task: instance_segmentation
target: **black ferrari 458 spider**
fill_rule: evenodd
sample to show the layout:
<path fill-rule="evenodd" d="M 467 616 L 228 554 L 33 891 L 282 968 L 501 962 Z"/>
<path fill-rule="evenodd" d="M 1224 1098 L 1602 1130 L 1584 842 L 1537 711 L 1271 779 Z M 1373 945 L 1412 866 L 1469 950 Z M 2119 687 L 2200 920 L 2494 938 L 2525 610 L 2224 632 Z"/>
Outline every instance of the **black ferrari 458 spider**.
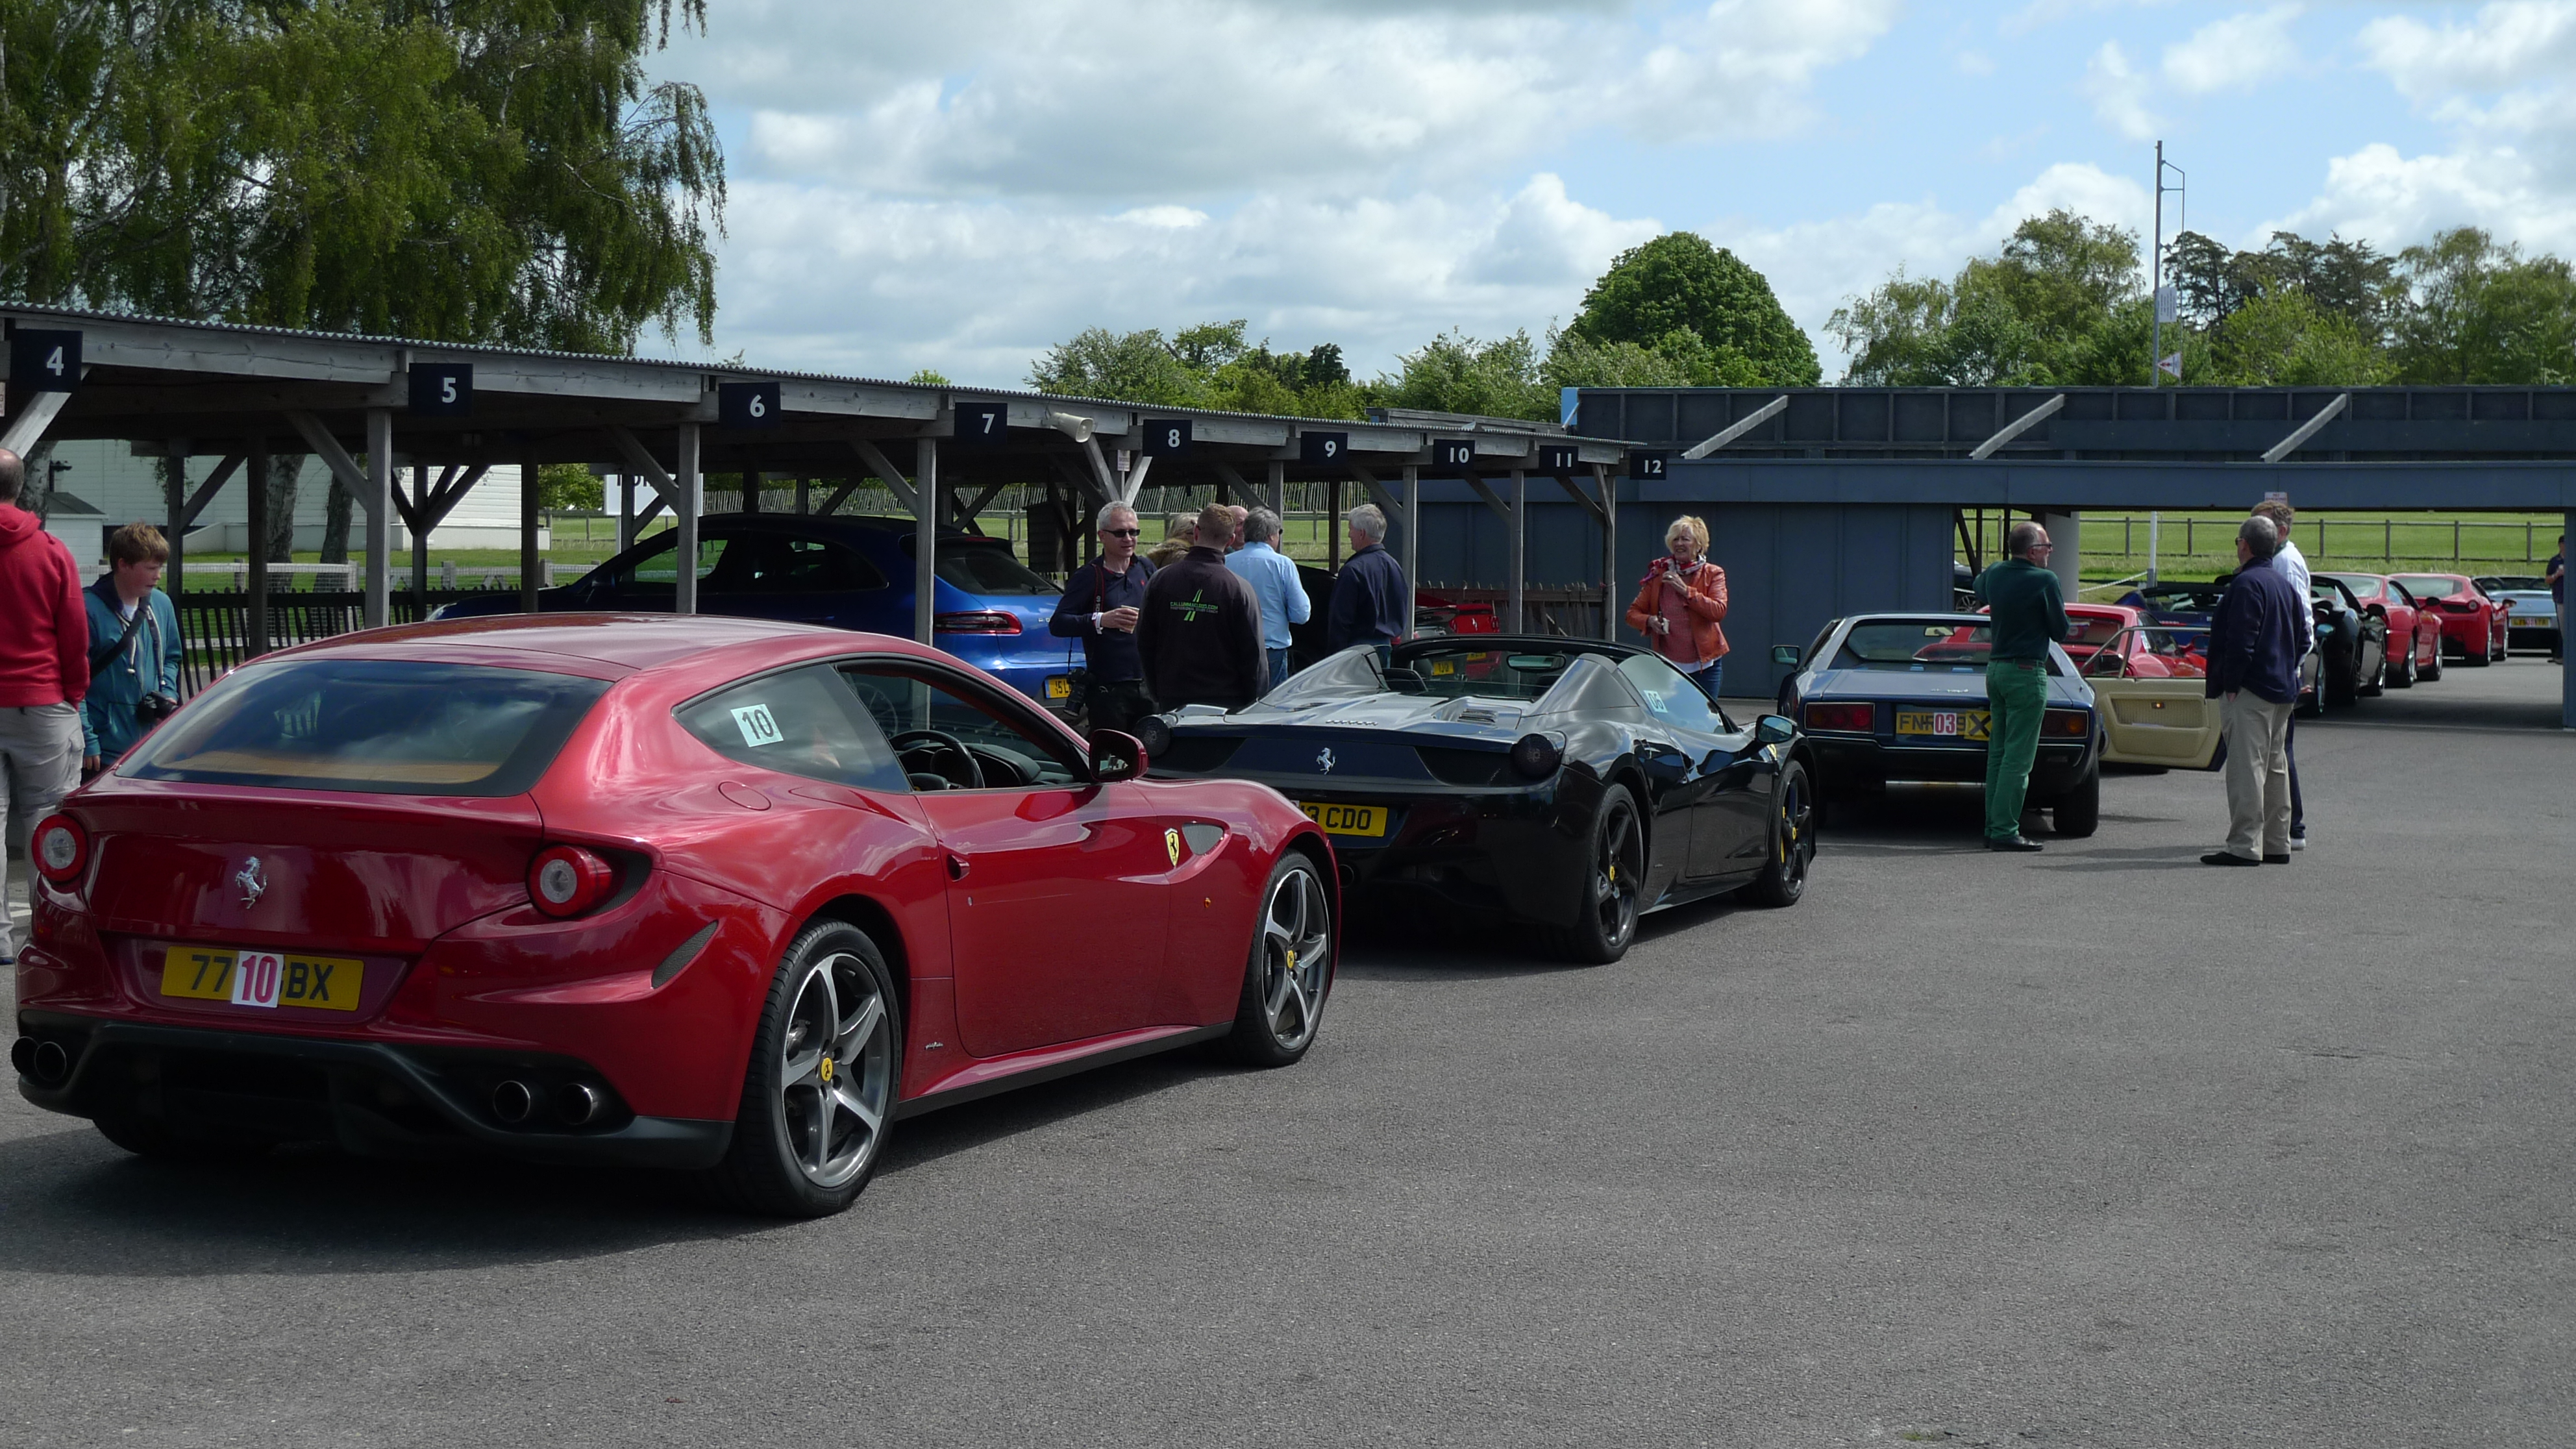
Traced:
<path fill-rule="evenodd" d="M 1563 955 L 1588 962 L 1616 961 L 1629 945 L 1641 912 L 1738 889 L 1767 906 L 1791 906 L 1803 895 L 1814 850 L 1810 748 L 1792 722 L 1777 715 L 1739 726 L 1689 678 L 1652 653 L 1619 644 L 1542 637 L 1479 635 L 1423 639 L 1395 647 L 1386 665 L 1365 645 L 1331 655 L 1235 713 L 1197 705 L 1140 725 L 1153 777 L 1223 777 L 1267 782 L 1298 803 L 1332 838 L 1348 890 L 1366 899 L 1415 894 L 1544 928 Z"/>

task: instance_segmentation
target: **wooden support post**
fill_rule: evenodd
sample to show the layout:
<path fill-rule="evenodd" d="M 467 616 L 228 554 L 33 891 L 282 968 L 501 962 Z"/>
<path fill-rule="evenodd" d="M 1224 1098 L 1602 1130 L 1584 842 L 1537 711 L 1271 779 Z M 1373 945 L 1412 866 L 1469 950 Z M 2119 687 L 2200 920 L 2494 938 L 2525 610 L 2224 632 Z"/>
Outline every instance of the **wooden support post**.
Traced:
<path fill-rule="evenodd" d="M 168 520 L 165 541 L 170 551 L 165 570 L 165 590 L 175 601 L 184 589 L 185 536 L 187 525 L 187 462 L 190 444 L 184 439 L 171 439 L 166 442 L 164 461 L 164 486 Z"/>
<path fill-rule="evenodd" d="M 520 613 L 531 614 L 539 612 L 539 590 L 546 581 L 538 543 L 541 512 L 541 464 L 532 438 L 523 436 L 520 441 Z"/>
<path fill-rule="evenodd" d="M 801 516 L 810 515 L 810 476 L 800 473 L 796 480 L 796 511 Z"/>
<path fill-rule="evenodd" d="M 924 437 L 917 440 L 914 494 L 916 499 L 915 640 L 924 645 L 933 644 L 936 576 L 935 571 L 939 524 L 947 498 L 937 475 L 936 439 Z"/>
<path fill-rule="evenodd" d="M 1268 463 L 1264 502 L 1265 506 L 1284 519 L 1286 512 L 1286 502 L 1285 461 L 1275 460 Z M 1284 524 L 1280 542 L 1285 543 Z"/>
<path fill-rule="evenodd" d="M 269 530 L 269 492 L 271 461 L 266 436 L 254 430 L 247 446 L 247 528 L 249 535 L 247 562 L 248 599 L 243 659 L 255 658 L 267 652 L 269 635 L 269 561 L 266 556 Z"/>
<path fill-rule="evenodd" d="M 426 600 L 429 564 L 427 554 L 428 537 L 431 530 L 430 502 L 433 490 L 427 464 L 415 462 L 411 493 L 413 507 L 404 520 L 409 532 L 412 584 L 414 596 L 414 623 L 426 619 L 428 611 Z"/>
<path fill-rule="evenodd" d="M 675 614 L 690 615 L 697 613 L 698 595 L 696 570 L 703 499 L 700 426 L 692 421 L 678 424 L 673 507 L 676 524 Z"/>
<path fill-rule="evenodd" d="M 1525 582 L 1527 505 L 1525 471 L 1515 468 L 1510 472 L 1509 576 L 1507 605 L 1510 633 L 1525 632 Z"/>
<path fill-rule="evenodd" d="M 1620 606 L 1621 581 L 1618 568 L 1617 541 L 1617 489 L 1615 475 L 1607 465 L 1594 464 L 1593 471 L 1602 507 L 1603 540 L 1601 557 L 1603 609 L 1601 636 L 1606 641 L 1616 641 L 1623 611 Z"/>
<path fill-rule="evenodd" d="M 361 503 L 367 510 L 365 596 L 362 621 L 369 628 L 384 627 L 389 621 L 391 529 L 394 521 L 392 412 L 386 408 L 373 408 L 366 412 L 366 489 Z"/>
<path fill-rule="evenodd" d="M 616 520 L 616 551 L 621 554 L 633 545 L 637 523 L 634 493 L 637 476 L 630 472 L 621 472 L 618 476 L 618 514 Z"/>
<path fill-rule="evenodd" d="M 1327 506 L 1324 524 L 1328 545 L 1328 572 L 1338 573 L 1341 564 L 1343 529 L 1341 511 L 1341 479 L 1327 481 Z"/>

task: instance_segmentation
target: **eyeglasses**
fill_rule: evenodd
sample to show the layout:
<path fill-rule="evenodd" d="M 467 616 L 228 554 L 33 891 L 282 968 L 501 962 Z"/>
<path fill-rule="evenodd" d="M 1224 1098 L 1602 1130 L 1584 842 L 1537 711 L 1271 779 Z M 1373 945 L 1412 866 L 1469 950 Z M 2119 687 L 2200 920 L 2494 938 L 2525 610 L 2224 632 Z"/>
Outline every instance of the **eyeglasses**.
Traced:
<path fill-rule="evenodd" d="M 2053 550 L 2053 543 L 2043 542 L 2030 546 L 2029 553 L 2045 553 Z"/>
<path fill-rule="evenodd" d="M 1138 528 L 1127 528 L 1123 529 L 1107 529 L 1101 530 L 1104 536 L 1134 538 L 1140 536 L 1142 530 Z"/>

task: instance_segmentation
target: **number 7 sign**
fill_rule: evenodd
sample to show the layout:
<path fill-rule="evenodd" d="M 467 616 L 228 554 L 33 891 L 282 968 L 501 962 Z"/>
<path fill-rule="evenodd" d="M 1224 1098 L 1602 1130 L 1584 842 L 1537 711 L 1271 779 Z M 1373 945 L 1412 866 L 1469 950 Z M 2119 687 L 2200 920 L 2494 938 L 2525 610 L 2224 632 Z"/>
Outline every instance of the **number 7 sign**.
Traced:
<path fill-rule="evenodd" d="M 10 338 L 10 389 L 12 393 L 67 392 L 77 390 L 82 374 L 82 333 L 76 330 L 17 329 Z"/>

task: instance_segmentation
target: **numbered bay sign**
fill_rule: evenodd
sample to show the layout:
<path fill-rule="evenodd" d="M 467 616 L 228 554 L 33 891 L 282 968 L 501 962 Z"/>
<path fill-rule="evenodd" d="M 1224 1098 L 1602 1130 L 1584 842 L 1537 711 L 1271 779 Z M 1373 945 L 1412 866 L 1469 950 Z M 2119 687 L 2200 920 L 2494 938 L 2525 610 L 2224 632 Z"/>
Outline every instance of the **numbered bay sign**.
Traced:
<path fill-rule="evenodd" d="M 1627 455 L 1627 476 L 1637 481 L 1663 481 L 1667 476 L 1670 453 L 1662 451 L 1631 450 Z"/>
<path fill-rule="evenodd" d="M 78 330 L 18 329 L 10 338 L 10 388 L 13 393 L 69 392 L 77 389 L 82 373 L 81 349 L 82 335 Z"/>
<path fill-rule="evenodd" d="M 1540 471 L 1548 474 L 1565 475 L 1578 471 L 1581 465 L 1579 447 L 1566 445 L 1544 445 L 1539 448 Z"/>
<path fill-rule="evenodd" d="M 412 414 L 458 416 L 471 414 L 473 393 L 473 368 L 471 363 L 420 363 L 408 368 L 409 410 Z"/>
<path fill-rule="evenodd" d="M 1301 459 L 1305 464 L 1319 466 L 1334 466 L 1346 463 L 1349 447 L 1349 434 L 1345 432 L 1319 432 L 1310 431 L 1301 433 Z"/>
<path fill-rule="evenodd" d="M 755 382 L 720 382 L 718 386 L 719 425 L 731 428 L 762 428 L 778 426 L 781 415 L 781 388 L 776 380 Z"/>
<path fill-rule="evenodd" d="M 1189 453 L 1192 440 L 1192 423 L 1186 419 L 1147 419 L 1142 422 L 1141 451 L 1143 455 L 1155 457 L 1179 457 Z"/>
<path fill-rule="evenodd" d="M 1007 404 L 999 403 L 960 403 L 955 406 L 954 437 L 962 444 L 985 446 L 999 446 L 1008 440 Z"/>
<path fill-rule="evenodd" d="M 1472 468 L 1475 462 L 1476 448 L 1473 439 L 1436 439 L 1432 445 L 1435 466 L 1450 468 Z"/>

